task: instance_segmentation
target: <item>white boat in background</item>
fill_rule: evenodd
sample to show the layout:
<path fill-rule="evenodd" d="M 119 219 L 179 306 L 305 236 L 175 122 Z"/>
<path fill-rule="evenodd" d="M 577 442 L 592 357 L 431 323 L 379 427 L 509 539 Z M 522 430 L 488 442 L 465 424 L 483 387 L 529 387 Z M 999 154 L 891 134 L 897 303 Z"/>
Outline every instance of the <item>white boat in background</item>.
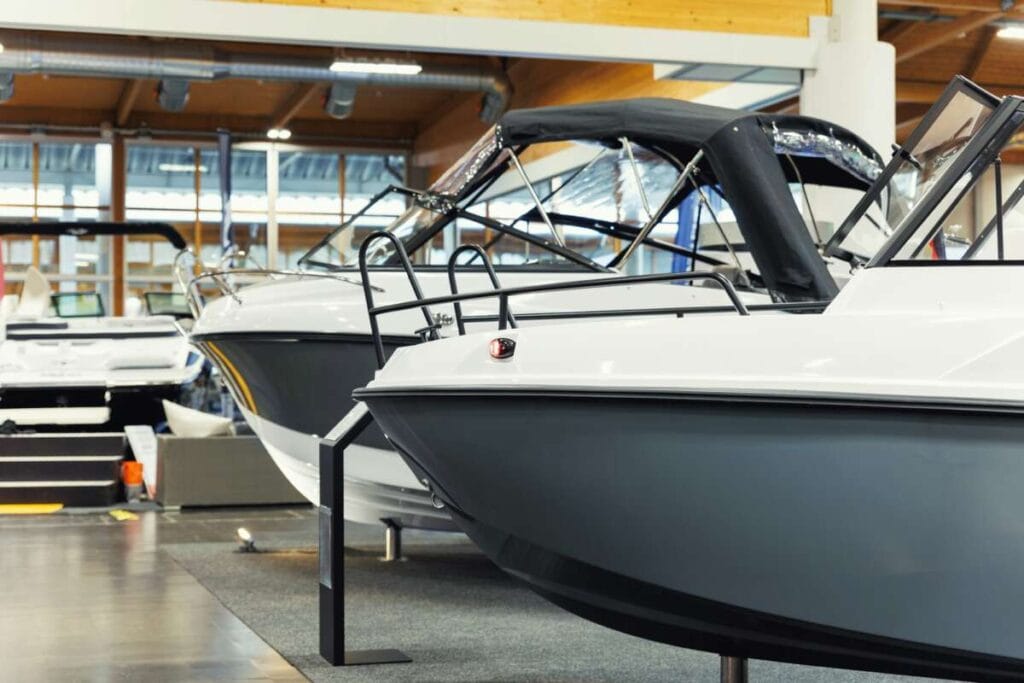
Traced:
<path fill-rule="evenodd" d="M 999 157 L 1024 135 L 1024 98 L 997 99 L 966 80 L 956 79 L 828 245 L 835 251 L 867 220 L 865 212 L 894 187 L 902 189 L 890 239 L 820 315 L 692 316 L 682 320 L 650 319 L 619 326 L 595 322 L 479 333 L 399 349 L 367 388 L 356 392 L 402 454 L 471 538 L 499 565 L 554 602 L 590 620 L 642 637 L 733 656 L 971 680 L 1024 680 L 1024 495 L 1024 320 L 1019 293 L 1024 285 L 1024 181 L 1005 185 Z"/>
<path fill-rule="evenodd" d="M 167 313 L 137 317 L 108 317 L 99 292 L 53 292 L 44 275 L 32 267 L 26 273 L 21 296 L 5 298 L 2 341 L 0 345 L 0 423 L 10 421 L 15 429 L 66 430 L 119 429 L 128 424 L 156 424 L 164 419 L 161 399 L 177 399 L 183 388 L 197 377 L 204 363 L 201 355 L 192 350 L 176 323 L 174 295 L 159 292 L 148 298 L 149 308 Z M 0 224 L 0 234 L 95 235 L 124 234 L 161 236 L 183 251 L 187 244 L 172 227 L 162 224 L 67 223 Z"/>
<path fill-rule="evenodd" d="M 477 289 L 561 282 L 639 272 L 714 272 L 735 282 L 741 300 L 750 306 L 829 301 L 838 289 L 829 268 L 848 275 L 849 261 L 823 258 L 817 247 L 831 230 L 801 211 L 812 199 L 804 189 L 845 192 L 851 205 L 881 170 L 880 158 L 862 139 L 838 126 L 811 118 L 735 111 L 675 100 L 646 99 L 511 111 L 425 193 L 392 186 L 302 258 L 300 273 L 256 274 L 262 282 L 239 288 L 231 284 L 255 273 L 212 273 L 193 283 L 192 296 L 215 280 L 227 293 L 200 309 L 190 338 L 223 373 L 246 420 L 294 486 L 315 504 L 319 499 L 318 442 L 350 408 L 350 391 L 367 383 L 377 365 L 356 256 L 366 236 L 383 227 L 400 241 L 409 255 L 422 294 L 430 296 Z M 447 515 L 433 508 L 428 495 L 373 426 L 347 451 L 346 518 L 363 521 L 390 520 L 404 527 L 451 528 Z M 640 302 L 674 317 L 679 309 L 733 310 L 726 294 L 717 286 L 684 286 L 663 282 L 597 291 L 549 292 L 519 299 L 514 310 L 523 325 L 585 317 L 590 309 L 633 309 Z M 383 355 L 424 338 L 457 334 L 456 313 L 450 306 L 395 315 L 383 321 Z M 393 242 L 376 242 L 366 256 L 377 303 L 404 301 L 415 294 Z M 554 179 L 545 175 L 543 157 L 531 178 L 523 164 L 546 153 L 546 144 L 577 156 L 580 165 Z M 464 307 L 470 330 L 491 327 L 498 307 L 489 301 Z M 873 249 L 883 238 L 875 233 L 857 233 Z M 397 204 L 402 210 L 398 219 L 380 219 Z M 481 267 L 486 257 L 496 274 Z"/>

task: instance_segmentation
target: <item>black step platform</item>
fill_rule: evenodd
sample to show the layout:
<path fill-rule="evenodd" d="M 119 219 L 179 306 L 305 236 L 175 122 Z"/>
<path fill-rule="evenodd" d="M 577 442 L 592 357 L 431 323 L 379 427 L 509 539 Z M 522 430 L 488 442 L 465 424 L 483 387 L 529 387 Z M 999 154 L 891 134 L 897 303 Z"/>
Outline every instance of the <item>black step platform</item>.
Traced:
<path fill-rule="evenodd" d="M 126 451 L 126 441 L 123 433 L 84 433 L 0 435 L 0 504 L 23 503 L 61 503 L 67 506 L 83 507 L 112 505 L 120 499 L 120 465 Z"/>

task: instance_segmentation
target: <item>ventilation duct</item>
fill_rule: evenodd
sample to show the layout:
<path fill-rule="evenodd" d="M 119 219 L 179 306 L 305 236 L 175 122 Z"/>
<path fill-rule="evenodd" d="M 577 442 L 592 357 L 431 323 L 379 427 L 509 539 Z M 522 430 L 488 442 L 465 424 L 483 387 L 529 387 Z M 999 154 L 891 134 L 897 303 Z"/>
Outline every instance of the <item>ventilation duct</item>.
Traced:
<path fill-rule="evenodd" d="M 157 100 L 161 107 L 168 111 L 177 112 L 184 110 L 189 97 L 189 81 L 182 79 L 173 78 L 160 81 L 157 87 Z"/>
<path fill-rule="evenodd" d="M 15 89 L 14 86 L 14 72 L 4 71 L 6 72 L 0 72 L 0 102 L 6 101 L 13 97 Z"/>
<path fill-rule="evenodd" d="M 68 76 L 193 81 L 212 81 L 230 78 L 270 81 L 338 83 L 352 89 L 362 86 L 398 87 L 479 92 L 484 94 L 480 115 L 487 123 L 493 123 L 507 107 L 511 94 L 511 85 L 506 75 L 497 69 L 452 67 L 428 67 L 417 74 L 331 72 L 329 60 L 222 52 L 207 46 L 128 40 L 115 40 L 42 34 L 38 35 L 1 35 L 0 40 L 5 48 L 0 53 L 0 72 L 46 74 Z"/>
<path fill-rule="evenodd" d="M 354 106 L 356 94 L 356 87 L 352 85 L 344 83 L 333 83 L 329 91 L 324 107 L 325 112 L 330 116 L 337 119 L 343 119 L 348 117 L 352 113 Z"/>

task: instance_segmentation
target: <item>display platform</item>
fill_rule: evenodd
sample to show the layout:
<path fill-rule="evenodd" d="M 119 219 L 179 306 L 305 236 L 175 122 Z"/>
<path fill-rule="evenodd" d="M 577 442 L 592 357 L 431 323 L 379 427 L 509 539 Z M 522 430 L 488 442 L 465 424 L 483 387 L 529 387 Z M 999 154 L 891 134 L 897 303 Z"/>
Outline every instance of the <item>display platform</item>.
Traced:
<path fill-rule="evenodd" d="M 165 507 L 260 505 L 281 504 L 304 504 L 309 503 L 282 475 L 256 437 L 252 436 L 228 436 L 201 438 L 191 438 L 161 435 L 157 439 L 157 461 L 154 499 Z"/>

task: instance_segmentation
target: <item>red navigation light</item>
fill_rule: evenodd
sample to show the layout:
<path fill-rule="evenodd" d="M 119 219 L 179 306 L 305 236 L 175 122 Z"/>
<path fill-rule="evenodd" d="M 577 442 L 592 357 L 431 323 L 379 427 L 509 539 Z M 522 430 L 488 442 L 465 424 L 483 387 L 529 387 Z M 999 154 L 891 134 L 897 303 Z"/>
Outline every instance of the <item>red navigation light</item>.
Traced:
<path fill-rule="evenodd" d="M 516 344 L 513 339 L 505 338 L 495 338 L 490 341 L 489 346 L 489 353 L 492 358 L 500 360 L 508 359 L 512 357 L 515 351 Z"/>

